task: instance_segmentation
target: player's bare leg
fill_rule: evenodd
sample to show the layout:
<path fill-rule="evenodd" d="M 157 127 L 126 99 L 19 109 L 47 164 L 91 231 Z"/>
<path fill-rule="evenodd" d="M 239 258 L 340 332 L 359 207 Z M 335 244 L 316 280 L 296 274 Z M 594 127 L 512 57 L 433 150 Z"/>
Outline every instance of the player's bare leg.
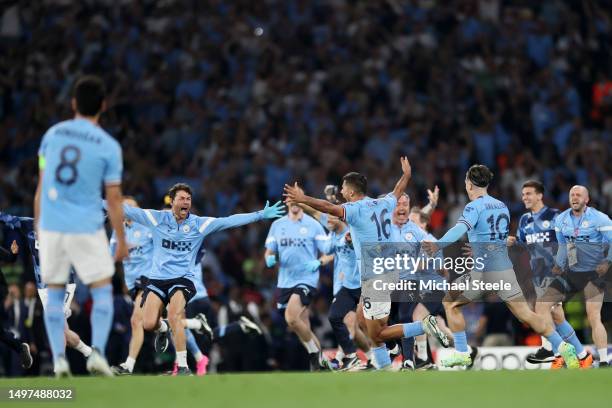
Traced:
<path fill-rule="evenodd" d="M 66 322 L 65 331 L 65 335 L 67 347 L 68 346 L 75 349 L 81 353 L 87 358 L 92 352 L 92 348 L 85 344 L 77 333 L 69 329 L 68 325 Z"/>
<path fill-rule="evenodd" d="M 289 329 L 297 335 L 309 354 L 311 371 L 315 371 L 319 370 L 323 364 L 323 360 L 319 341 L 310 329 L 309 314 L 308 308 L 302 304 L 299 295 L 292 294 L 287 304 L 285 311 L 285 319 Z"/>
<path fill-rule="evenodd" d="M 178 365 L 178 374 L 190 374 L 187 364 L 187 358 L 185 328 L 183 321 L 183 315 L 186 303 L 183 291 L 177 290 L 170 299 L 167 309 L 169 326 L 172 330 Z"/>
<path fill-rule="evenodd" d="M 586 310 L 588 320 L 592 329 L 592 335 L 593 341 L 598 351 L 601 361 L 608 362 L 607 349 L 607 332 L 601 320 L 601 311 L 603 303 L 604 295 L 603 289 L 597 287 L 591 282 L 589 282 L 584 289 Z"/>
<path fill-rule="evenodd" d="M 143 308 L 141 307 L 142 297 L 142 291 L 139 291 L 134 300 L 134 308 L 130 319 L 131 327 L 131 336 L 129 344 L 128 354 L 126 361 L 117 366 L 111 367 L 116 375 L 121 375 L 132 374 L 136 360 L 136 359 L 141 349 L 144 340 L 143 317 Z"/>

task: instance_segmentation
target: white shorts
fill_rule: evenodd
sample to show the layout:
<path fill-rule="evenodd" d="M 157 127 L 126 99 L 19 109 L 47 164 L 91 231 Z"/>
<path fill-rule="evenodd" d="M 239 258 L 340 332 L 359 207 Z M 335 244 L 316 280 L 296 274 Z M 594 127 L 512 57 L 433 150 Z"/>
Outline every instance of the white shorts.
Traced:
<path fill-rule="evenodd" d="M 475 300 L 481 297 L 484 292 L 495 292 L 502 301 L 508 301 L 523 297 L 523 292 L 516 278 L 515 270 L 511 269 L 507 269 L 509 270 L 490 272 L 481 272 L 473 271 L 469 273 L 468 277 L 470 286 L 469 289 L 463 292 L 463 296 L 471 300 Z M 473 284 L 476 280 L 485 284 L 499 284 L 501 289 L 497 290 L 490 290 L 474 289 Z"/>
<path fill-rule="evenodd" d="M 366 297 L 363 300 L 363 309 L 364 317 L 369 320 L 379 320 L 389 316 L 391 308 L 391 302 L 368 301 Z"/>
<path fill-rule="evenodd" d="M 72 302 L 76 288 L 76 283 L 70 283 L 66 285 L 66 290 L 64 300 L 64 315 L 67 320 L 71 315 L 71 310 L 70 306 Z M 43 309 L 46 313 L 48 295 L 46 287 L 42 289 L 38 289 L 38 293 L 42 303 Z"/>
<path fill-rule="evenodd" d="M 46 284 L 64 284 L 69 280 L 70 268 L 72 266 L 83 283 L 87 285 L 114 276 L 114 265 L 106 233 L 102 229 L 94 233 L 88 234 L 75 234 L 41 230 L 39 234 L 39 252 L 41 275 L 42 281 Z"/>

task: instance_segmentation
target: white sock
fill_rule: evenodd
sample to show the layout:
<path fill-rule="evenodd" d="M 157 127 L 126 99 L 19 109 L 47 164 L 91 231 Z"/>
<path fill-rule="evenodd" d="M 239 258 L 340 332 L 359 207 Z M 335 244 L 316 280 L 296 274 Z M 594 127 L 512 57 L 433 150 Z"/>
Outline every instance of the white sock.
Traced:
<path fill-rule="evenodd" d="M 125 362 L 122 364 L 130 373 L 133 372 L 134 367 L 135 363 L 135 359 L 128 356 Z"/>
<path fill-rule="evenodd" d="M 373 359 L 373 353 L 371 349 L 366 352 L 365 353 L 367 360 L 370 361 Z"/>
<path fill-rule="evenodd" d="M 183 320 L 185 328 L 194 330 L 198 330 L 201 329 L 202 323 L 197 319 L 185 319 Z"/>
<path fill-rule="evenodd" d="M 160 325 L 157 331 L 162 332 L 167 332 L 169 329 L 168 325 L 165 320 L 160 320 Z"/>
<path fill-rule="evenodd" d="M 184 351 L 177 351 L 176 354 L 177 362 L 179 367 L 187 367 L 187 354 L 186 350 Z"/>
<path fill-rule="evenodd" d="M 335 359 L 339 361 L 343 359 L 346 356 L 341 348 L 339 348 L 335 356 Z"/>
<path fill-rule="evenodd" d="M 311 340 L 305 343 L 303 343 L 309 354 L 310 353 L 314 353 L 319 352 L 319 350 L 314 340 L 314 339 L 311 338 Z"/>
<path fill-rule="evenodd" d="M 580 360 L 581 359 L 585 358 L 587 354 L 586 350 L 583 350 L 583 351 L 577 354 L 577 356 Z"/>
<path fill-rule="evenodd" d="M 548 351 L 552 351 L 552 345 L 545 336 L 541 336 L 541 342 L 542 348 L 543 348 Z"/>
<path fill-rule="evenodd" d="M 84 357 L 89 357 L 89 354 L 90 356 L 92 352 L 92 348 L 87 345 L 82 341 L 79 341 L 79 343 L 77 346 L 73 347 L 78 351 L 83 354 Z"/>
<path fill-rule="evenodd" d="M 427 340 L 416 340 L 417 353 L 417 357 L 421 360 L 427 360 Z"/>
<path fill-rule="evenodd" d="M 193 355 L 196 362 L 197 362 L 201 361 L 204 357 L 203 354 L 199 351 L 198 351 Z"/>
<path fill-rule="evenodd" d="M 599 361 L 602 362 L 608 362 L 607 348 L 600 348 L 602 349 L 597 349 L 599 356 Z"/>
<path fill-rule="evenodd" d="M 396 343 L 394 347 L 390 350 L 389 349 L 389 354 L 399 354 L 399 345 Z"/>

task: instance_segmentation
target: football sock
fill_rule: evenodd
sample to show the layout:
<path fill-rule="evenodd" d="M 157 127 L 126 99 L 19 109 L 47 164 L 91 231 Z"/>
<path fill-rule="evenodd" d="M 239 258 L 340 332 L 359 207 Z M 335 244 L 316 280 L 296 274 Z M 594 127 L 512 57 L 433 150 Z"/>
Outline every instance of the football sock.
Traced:
<path fill-rule="evenodd" d="M 84 357 L 88 357 L 92 352 L 92 348 L 87 345 L 81 340 L 78 345 L 74 347 L 76 350 L 83 354 Z"/>
<path fill-rule="evenodd" d="M 459 352 L 467 353 L 468 352 L 467 337 L 465 331 L 461 331 L 457 332 L 453 332 L 453 336 L 455 345 L 455 349 Z"/>
<path fill-rule="evenodd" d="M 599 359 L 600 362 L 607 362 L 608 360 L 608 356 L 607 349 L 605 346 L 604 348 L 598 349 Z"/>
<path fill-rule="evenodd" d="M 92 336 L 92 347 L 96 348 L 103 355 L 104 355 L 108 338 L 112 325 L 114 310 L 112 291 L 112 284 L 108 284 L 101 287 L 93 288 L 90 290 L 93 300 L 93 305 L 90 320 L 91 318 Z"/>
<path fill-rule="evenodd" d="M 413 337 L 419 335 L 424 334 L 423 325 L 422 321 L 417 321 L 419 322 L 405 323 L 402 325 L 404 336 L 405 337 Z"/>
<path fill-rule="evenodd" d="M 556 326 L 557 331 L 563 340 L 573 345 L 579 358 L 583 358 L 587 355 L 582 344 L 578 338 L 572 326 L 565 320 L 560 324 Z"/>
<path fill-rule="evenodd" d="M 426 360 L 428 359 L 427 348 L 427 340 L 416 340 L 417 356 L 420 360 Z"/>
<path fill-rule="evenodd" d="M 546 349 L 544 350 L 552 351 L 552 344 L 547 340 L 545 336 L 541 336 L 541 342 L 542 348 Z"/>
<path fill-rule="evenodd" d="M 53 356 L 54 363 L 56 363 L 59 357 L 65 355 L 65 338 L 64 331 L 65 319 L 63 307 L 65 291 L 65 288 L 52 288 L 50 287 L 46 290 L 48 295 L 47 300 L 46 309 L 44 313 L 44 319 L 47 335 Z"/>
<path fill-rule="evenodd" d="M 176 354 L 176 361 L 179 367 L 187 367 L 187 352 L 186 350 L 184 351 L 177 351 Z"/>
<path fill-rule="evenodd" d="M 129 372 L 133 372 L 134 367 L 135 363 L 135 359 L 132 358 L 128 356 L 126 360 L 123 364 L 124 368 L 126 368 Z"/>
<path fill-rule="evenodd" d="M 388 351 L 385 345 L 373 348 L 372 349 L 374 357 L 374 361 L 376 368 L 381 369 L 386 367 L 392 364 Z"/>

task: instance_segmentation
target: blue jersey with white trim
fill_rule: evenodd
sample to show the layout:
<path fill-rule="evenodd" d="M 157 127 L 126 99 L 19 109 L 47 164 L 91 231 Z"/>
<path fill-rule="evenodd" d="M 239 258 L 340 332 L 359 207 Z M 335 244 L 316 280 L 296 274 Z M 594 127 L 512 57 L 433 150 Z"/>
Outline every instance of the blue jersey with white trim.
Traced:
<path fill-rule="evenodd" d="M 362 245 L 369 244 L 389 242 L 393 242 L 391 232 L 391 216 L 393 211 L 397 204 L 397 198 L 391 193 L 379 199 L 374 199 L 367 197 L 357 201 L 342 204 L 344 211 L 344 219 L 349 226 L 356 257 L 357 264 L 362 278 L 367 278 L 361 269 Z"/>
<path fill-rule="evenodd" d="M 124 278 L 127 288 L 130 290 L 134 288 L 135 282 L 140 276 L 148 277 L 152 269 L 153 251 L 153 232 L 147 227 L 134 222 L 125 225 L 125 234 L 129 252 L 129 257 L 123 260 Z M 116 247 L 116 236 L 114 230 L 110 240 L 112 254 L 114 255 Z"/>
<path fill-rule="evenodd" d="M 571 208 L 564 211 L 556 218 L 555 225 L 555 231 L 559 245 L 559 249 L 557 253 L 556 262 L 560 267 L 565 268 L 568 263 L 568 245 L 572 244 L 576 246 L 577 264 L 568 267 L 571 272 L 592 272 L 604 260 L 606 250 L 612 241 L 612 222 L 607 215 L 591 207 L 586 207 L 581 217 L 576 217 L 572 212 Z M 612 259 L 612 251 L 608 251 L 607 260 Z"/>
<path fill-rule="evenodd" d="M 329 238 L 320 224 L 310 216 L 303 214 L 299 220 L 291 220 L 287 214 L 273 222 L 265 243 L 265 247 L 278 255 L 279 267 L 277 287 L 282 288 L 289 288 L 303 283 L 317 288 L 319 277 L 319 270 L 309 270 L 306 265 L 310 261 L 317 260 L 317 251 L 324 253 L 329 251 Z"/>
<path fill-rule="evenodd" d="M 50 128 L 43 137 L 39 151 L 39 162 L 43 173 L 40 210 L 40 229 L 65 233 L 93 233 L 103 228 L 104 218 L 101 202 L 103 185 L 120 184 L 122 173 L 122 156 L 120 144 L 101 128 L 87 120 L 79 118 L 61 122 Z"/>
<path fill-rule="evenodd" d="M 507 252 L 506 241 L 509 234 L 510 216 L 508 208 L 502 201 L 498 200 L 487 194 L 486 194 L 467 204 L 460 219 L 459 217 L 458 223 L 462 223 L 468 228 L 468 242 L 473 243 L 472 248 L 474 259 L 481 258 L 483 269 L 477 271 L 482 272 L 489 272 L 509 270 L 513 267 Z"/>
<path fill-rule="evenodd" d="M 559 209 L 550 208 L 545 206 L 536 213 L 528 212 L 522 215 L 519 221 L 517 232 L 517 240 L 526 245 L 530 255 L 530 263 L 533 279 L 537 282 L 541 281 L 543 278 L 552 276 L 552 270 L 557 247 L 557 240 L 555 230 L 555 220 L 559 213 Z"/>
<path fill-rule="evenodd" d="M 196 216 L 190 213 L 183 222 L 178 223 L 170 210 L 157 210 L 136 208 L 124 204 L 123 209 L 126 218 L 150 228 L 153 234 L 153 258 L 150 279 L 164 280 L 184 277 L 193 280 L 197 255 L 205 237 L 215 232 L 252 223 L 263 219 L 263 211 L 244 214 L 236 214 L 231 216 L 218 218 Z"/>

